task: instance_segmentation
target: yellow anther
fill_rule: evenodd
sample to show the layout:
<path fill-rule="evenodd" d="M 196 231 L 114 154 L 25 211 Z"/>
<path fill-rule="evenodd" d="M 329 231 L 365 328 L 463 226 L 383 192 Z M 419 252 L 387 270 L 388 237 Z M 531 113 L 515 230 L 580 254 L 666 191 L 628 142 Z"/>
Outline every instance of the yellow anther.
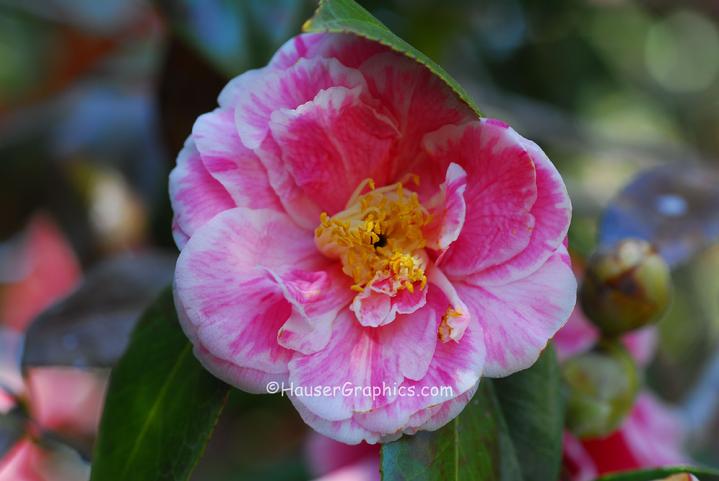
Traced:
<path fill-rule="evenodd" d="M 390 280 L 393 290 L 407 289 L 412 293 L 418 281 L 423 289 L 427 283 L 424 271 L 426 264 L 422 252 L 426 244 L 423 234 L 423 228 L 428 223 L 429 215 L 420 203 L 417 195 L 413 192 L 406 192 L 401 183 L 377 188 L 372 179 L 366 179 L 357 188 L 348 205 L 347 209 L 331 217 L 324 211 L 320 216 L 320 224 L 315 231 L 316 245 L 326 255 L 341 259 L 344 272 L 354 279 L 353 291 L 361 292 L 373 280 Z M 362 194 L 364 186 L 369 186 L 371 190 Z"/>
<path fill-rule="evenodd" d="M 450 306 L 442 317 L 440 324 L 438 328 L 438 338 L 444 343 L 445 343 L 452 339 L 453 329 L 451 325 L 450 327 L 449 320 L 451 318 L 455 318 L 462 317 L 462 313 Z"/>

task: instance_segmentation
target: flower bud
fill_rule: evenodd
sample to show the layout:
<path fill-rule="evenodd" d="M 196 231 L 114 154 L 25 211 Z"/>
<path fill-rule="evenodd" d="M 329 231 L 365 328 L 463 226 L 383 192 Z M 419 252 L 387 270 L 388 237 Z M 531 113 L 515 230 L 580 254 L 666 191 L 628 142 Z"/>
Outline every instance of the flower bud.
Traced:
<path fill-rule="evenodd" d="M 632 407 L 639 388 L 639 375 L 636 365 L 627 350 L 619 341 L 604 341 L 592 350 L 569 359 L 562 366 L 563 377 L 569 389 L 567 405 L 567 428 L 580 438 L 589 438 L 606 436 L 617 429 Z"/>
<path fill-rule="evenodd" d="M 625 239 L 609 250 L 598 252 L 590 258 L 579 294 L 580 302 L 585 315 L 600 329 L 605 336 L 614 337 L 645 326 L 659 319 L 669 305 L 672 290 L 670 273 L 667 265 L 650 243 L 639 239 Z"/>

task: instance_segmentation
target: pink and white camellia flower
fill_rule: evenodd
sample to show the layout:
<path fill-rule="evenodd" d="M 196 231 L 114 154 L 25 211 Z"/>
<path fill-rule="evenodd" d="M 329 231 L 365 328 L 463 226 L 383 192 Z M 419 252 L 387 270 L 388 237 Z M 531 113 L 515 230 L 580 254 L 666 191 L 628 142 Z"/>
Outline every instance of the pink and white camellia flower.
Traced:
<path fill-rule="evenodd" d="M 306 34 L 293 38 L 280 49 L 266 67 L 244 73 L 231 81 L 219 95 L 219 108 L 198 118 L 170 177 L 175 239 L 182 252 L 177 263 L 174 292 L 179 316 L 201 362 L 216 376 L 246 391 L 263 393 L 268 382 L 280 382 L 305 421 L 319 432 L 346 443 L 389 441 L 415 431 L 437 429 L 457 415 L 471 398 L 482 375 L 500 378 L 530 366 L 573 309 L 576 285 L 564 244 L 572 207 L 557 169 L 540 149 L 500 121 L 480 118 L 424 66 L 378 43 L 347 34 Z"/>

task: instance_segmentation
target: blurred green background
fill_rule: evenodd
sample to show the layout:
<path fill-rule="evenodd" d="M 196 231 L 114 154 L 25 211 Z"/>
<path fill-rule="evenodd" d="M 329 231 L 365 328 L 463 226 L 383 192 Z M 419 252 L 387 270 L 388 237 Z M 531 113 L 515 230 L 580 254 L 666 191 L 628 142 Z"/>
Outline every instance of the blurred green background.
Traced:
<path fill-rule="evenodd" d="M 175 251 L 170 234 L 171 213 L 167 193 L 167 174 L 197 115 L 214 108 L 217 94 L 231 76 L 265 64 L 273 52 L 312 14 L 316 2 L 305 0 L 23 0 L 0 0 L 0 240 L 11 244 L 35 212 L 48 212 L 66 233 L 86 269 L 121 252 L 153 248 Z M 639 173 L 663 164 L 715 169 L 719 155 L 719 3 L 715 0 L 480 0 L 368 0 L 359 2 L 406 40 L 438 61 L 471 93 L 486 116 L 501 118 L 542 146 L 563 173 L 575 206 L 570 246 L 578 259 L 592 252 L 602 211 L 624 186 Z M 711 383 L 711 369 L 719 370 L 719 247 L 711 247 L 676 268 L 677 294 L 669 316 L 661 322 L 659 353 L 648 372 L 648 383 L 664 398 L 679 405 L 691 432 L 691 450 L 703 462 L 719 464 L 719 419 L 716 408 L 719 386 Z M 194 479 L 307 479 L 302 454 L 305 426 L 283 398 L 249 397 L 235 393 Z M 708 205 L 709 211 L 719 212 L 719 205 Z"/>

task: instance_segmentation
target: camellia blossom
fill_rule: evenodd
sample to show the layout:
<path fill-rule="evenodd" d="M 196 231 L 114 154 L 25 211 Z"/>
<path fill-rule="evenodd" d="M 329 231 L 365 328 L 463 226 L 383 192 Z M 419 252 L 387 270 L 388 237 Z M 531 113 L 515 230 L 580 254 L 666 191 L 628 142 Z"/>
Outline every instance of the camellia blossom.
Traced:
<path fill-rule="evenodd" d="M 457 415 L 472 397 L 481 376 L 502 377 L 531 366 L 574 307 L 576 284 L 564 244 L 571 215 L 570 201 L 560 175 L 541 149 L 498 120 L 480 119 L 448 86 L 421 64 L 378 43 L 345 34 L 306 34 L 293 38 L 278 51 L 266 67 L 244 73 L 231 81 L 219 95 L 219 108 L 198 118 L 170 177 L 174 237 L 181 251 L 176 270 L 174 292 L 180 321 L 204 367 L 223 380 L 248 392 L 263 393 L 269 382 L 280 383 L 305 421 L 319 432 L 346 443 L 389 441 L 407 433 L 438 428 Z"/>
<path fill-rule="evenodd" d="M 50 442 L 42 433 L 51 432 L 63 438 L 83 441 L 93 439 L 98 427 L 106 385 L 106 375 L 69 367 L 37 367 L 27 369 L 24 377 L 21 373 L 19 363 L 23 332 L 36 315 L 72 290 L 80 279 L 80 266 L 70 246 L 54 223 L 42 214 L 32 219 L 19 245 L 11 250 L 14 262 L 0 272 L 1 278 L 11 281 L 3 286 L 0 302 L 0 399 L 0 414 L 5 414 L 22 404 L 32 422 L 26 423 L 26 432 L 0 458 L 0 481 L 86 481 L 90 474 L 89 464 L 75 451 L 56 442 Z"/>
<path fill-rule="evenodd" d="M 685 439 L 685 434 L 680 419 L 673 410 L 647 392 L 640 395 L 627 418 L 618 430 L 606 437 L 602 438 L 579 440 L 566 431 L 564 438 L 564 464 L 572 481 L 590 481 L 602 475 L 614 472 L 689 464 L 689 458 L 683 453 L 682 446 Z"/>

